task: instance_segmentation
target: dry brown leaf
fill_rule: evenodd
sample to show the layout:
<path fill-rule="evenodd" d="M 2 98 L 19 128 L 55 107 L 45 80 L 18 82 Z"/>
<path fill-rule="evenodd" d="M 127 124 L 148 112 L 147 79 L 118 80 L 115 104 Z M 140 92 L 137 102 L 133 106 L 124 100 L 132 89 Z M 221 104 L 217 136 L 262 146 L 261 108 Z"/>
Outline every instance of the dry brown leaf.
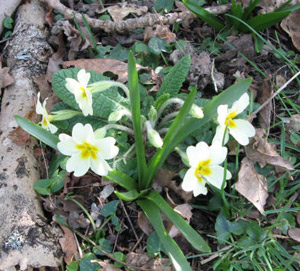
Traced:
<path fill-rule="evenodd" d="M 118 60 L 112 59 L 79 59 L 77 60 L 71 61 L 67 61 L 63 62 L 63 67 L 66 68 L 72 66 L 85 69 L 89 69 L 94 71 L 98 73 L 111 72 L 117 75 L 118 75 L 118 77 L 117 81 L 123 83 L 127 82 L 128 75 L 127 70 L 127 63 Z M 142 66 L 137 64 L 137 70 L 144 69 L 144 67 Z"/>
<path fill-rule="evenodd" d="M 186 204 L 181 204 L 176 206 L 174 209 L 175 213 L 176 212 L 185 219 L 188 224 L 190 223 L 190 220 L 193 214 L 191 210 L 192 210 L 192 208 L 189 204 L 185 203 Z M 181 233 L 173 224 L 171 228 L 169 231 L 169 235 L 173 238 L 181 235 Z"/>
<path fill-rule="evenodd" d="M 125 2 L 121 5 L 114 5 L 107 8 L 101 10 L 100 13 L 102 13 L 106 11 L 110 14 L 113 20 L 116 21 L 121 20 L 127 16 L 131 13 L 138 14 L 136 15 L 140 16 L 144 14 L 148 11 L 148 7 L 146 6 L 138 6 L 134 4 L 129 4 L 126 2 Z"/>
<path fill-rule="evenodd" d="M 176 40 L 176 34 L 172 33 L 170 30 L 168 25 L 156 25 L 152 27 L 146 27 L 144 33 L 144 41 L 147 42 L 153 37 L 158 37 L 165 40 L 168 44 L 175 42 Z"/>
<path fill-rule="evenodd" d="M 263 167 L 268 164 L 276 167 L 276 171 L 278 172 L 282 172 L 294 169 L 292 165 L 286 160 L 281 157 L 267 140 L 264 129 L 258 128 L 260 129 L 256 129 L 256 134 L 254 138 L 249 145 L 246 146 L 245 149 L 247 157 L 254 162 L 258 162 L 261 167 Z"/>
<path fill-rule="evenodd" d="M 74 256 L 77 251 L 77 245 L 74 236 L 73 232 L 68 228 L 62 225 L 60 225 L 62 229 L 64 232 L 64 237 L 60 238 L 59 241 L 59 242 L 64 253 L 65 254 L 64 259 L 66 264 L 70 264 L 71 263 Z"/>
<path fill-rule="evenodd" d="M 300 228 L 292 228 L 288 231 L 288 235 L 294 240 L 298 242 L 300 242 Z"/>
<path fill-rule="evenodd" d="M 281 22 L 281 26 L 284 30 L 284 31 L 288 33 L 291 38 L 294 45 L 297 49 L 299 52 L 300 50 L 300 23 L 299 25 L 300 17 L 300 10 L 296 10 L 298 11 L 293 12 L 286 18 Z"/>
<path fill-rule="evenodd" d="M 242 161 L 240 170 L 238 174 L 238 181 L 235 186 L 236 190 L 241 194 L 247 199 L 262 213 L 264 212 L 264 205 L 266 204 L 266 200 L 268 196 L 267 187 L 267 183 L 266 178 L 262 175 L 258 174 L 255 169 L 253 162 L 246 157 Z"/>
<path fill-rule="evenodd" d="M 23 130 L 21 127 L 17 127 L 17 128 L 9 132 L 9 138 L 13 140 L 12 141 L 19 145 L 25 145 L 30 139 L 31 135 Z M 36 115 L 35 111 L 30 111 L 32 112 L 27 113 L 24 117 L 29 120 L 33 122 L 36 122 Z"/>
<path fill-rule="evenodd" d="M 3 87 L 4 88 L 8 86 L 14 82 L 15 81 L 13 77 L 9 74 L 10 69 L 11 68 L 7 67 L 2 68 L 2 65 L 0 61 L 0 91 Z"/>
<path fill-rule="evenodd" d="M 270 101 L 259 113 L 259 122 L 262 128 L 263 128 L 267 131 L 269 130 L 270 126 L 271 116 L 272 104 Z M 273 93 L 269 78 L 266 78 L 263 82 L 260 94 L 258 100 L 259 103 L 262 104 L 266 101 L 271 97 Z"/>
<path fill-rule="evenodd" d="M 153 229 L 149 221 L 149 220 L 144 213 L 145 212 L 138 212 L 138 225 L 143 232 L 148 236 L 153 232 Z"/>
<path fill-rule="evenodd" d="M 290 121 L 289 124 L 288 122 L 286 126 L 288 127 L 286 128 L 293 129 L 296 131 L 300 131 L 300 114 L 294 114 L 296 115 L 292 115 L 291 119 L 290 117 Z"/>

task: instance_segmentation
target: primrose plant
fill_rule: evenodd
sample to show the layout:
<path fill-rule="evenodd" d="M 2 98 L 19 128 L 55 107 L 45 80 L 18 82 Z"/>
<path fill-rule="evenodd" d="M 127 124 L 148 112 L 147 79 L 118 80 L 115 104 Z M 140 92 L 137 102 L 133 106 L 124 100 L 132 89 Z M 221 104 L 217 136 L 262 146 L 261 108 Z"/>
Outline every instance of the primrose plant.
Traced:
<path fill-rule="evenodd" d="M 63 102 L 55 105 L 51 114 L 46 111 L 46 100 L 41 105 L 39 93 L 36 108 L 37 113 L 42 115 L 41 127 L 22 117 L 16 116 L 17 123 L 25 130 L 52 148 L 59 151 L 66 161 L 64 170 L 71 172 L 76 176 L 84 176 L 90 169 L 95 173 L 112 181 L 123 189 L 115 192 L 119 198 L 128 201 L 136 200 L 149 219 L 176 270 L 192 270 L 183 253 L 175 242 L 168 234 L 163 224 L 161 212 L 171 221 L 193 247 L 199 251 L 209 252 L 210 248 L 202 237 L 177 213 L 170 206 L 156 190 L 152 188 L 152 181 L 170 153 L 190 135 L 200 132 L 204 125 L 218 121 L 217 132 L 211 146 L 202 141 L 194 146 L 189 146 L 185 152 L 179 152 L 183 160 L 189 168 L 183 180 L 182 188 L 187 191 L 193 191 L 194 197 L 208 192 L 207 185 L 213 186 L 215 191 L 224 189 L 227 179 L 231 178 L 231 173 L 220 165 L 226 160 L 227 148 L 223 145 L 228 142 L 229 133 L 242 145 L 248 144 L 250 137 L 254 136 L 255 131 L 251 124 L 239 117 L 249 104 L 249 97 L 246 92 L 251 83 L 250 79 L 241 80 L 209 101 L 202 109 L 195 99 L 196 87 L 192 88 L 188 95 L 182 96 L 179 92 L 190 66 L 190 56 L 183 57 L 170 71 L 157 93 L 147 96 L 144 88 L 139 84 L 135 58 L 130 52 L 128 63 L 128 86 L 110 80 L 103 75 L 77 68 L 61 70 L 55 73 L 52 80 L 54 92 Z M 133 165 L 130 171 L 128 167 L 130 158 Z M 150 159 L 148 153 L 154 153 Z M 119 161 L 123 163 L 121 168 Z"/>

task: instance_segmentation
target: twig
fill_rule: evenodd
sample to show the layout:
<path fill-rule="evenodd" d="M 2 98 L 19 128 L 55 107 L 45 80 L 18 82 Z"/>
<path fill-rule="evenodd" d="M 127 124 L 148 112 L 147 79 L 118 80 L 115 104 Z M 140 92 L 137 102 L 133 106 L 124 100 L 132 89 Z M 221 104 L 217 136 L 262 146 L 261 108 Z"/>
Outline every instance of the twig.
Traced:
<path fill-rule="evenodd" d="M 193 13 L 189 11 L 179 12 L 169 13 L 164 15 L 154 14 L 147 14 L 144 16 L 138 18 L 116 21 L 104 21 L 97 19 L 91 18 L 85 15 L 86 20 L 91 27 L 95 29 L 101 29 L 107 32 L 113 32 L 115 31 L 120 32 L 129 31 L 141 28 L 144 28 L 148 26 L 152 26 L 156 24 L 160 24 L 171 25 L 177 22 L 197 18 Z M 39 0 L 48 4 L 48 6 L 56 10 L 60 13 L 63 14 L 66 19 L 73 19 L 74 15 L 78 22 L 83 23 L 82 17 L 80 13 L 78 13 L 62 4 L 59 0 Z M 229 4 L 206 8 L 206 10 L 213 14 L 221 14 L 225 13 L 229 10 L 231 5 Z"/>
<path fill-rule="evenodd" d="M 139 241 L 138 235 L 137 234 L 135 230 L 131 220 L 128 214 L 124 204 L 122 200 L 120 200 L 121 204 L 126 216 L 129 223 L 131 227 L 137 241 Z"/>
<path fill-rule="evenodd" d="M 220 256 L 220 254 L 226 250 L 230 249 L 231 248 L 233 247 L 230 245 L 225 247 L 221 250 L 223 251 L 220 251 L 212 255 L 208 258 L 204 260 L 201 261 L 201 265 L 203 265 L 211 261 Z"/>
<path fill-rule="evenodd" d="M 268 103 L 284 89 L 297 77 L 300 75 L 300 71 L 291 78 L 283 85 L 268 99 L 256 110 L 250 115 L 249 115 L 248 119 L 251 121 L 252 120 L 256 117 L 257 113 L 261 111 Z"/>

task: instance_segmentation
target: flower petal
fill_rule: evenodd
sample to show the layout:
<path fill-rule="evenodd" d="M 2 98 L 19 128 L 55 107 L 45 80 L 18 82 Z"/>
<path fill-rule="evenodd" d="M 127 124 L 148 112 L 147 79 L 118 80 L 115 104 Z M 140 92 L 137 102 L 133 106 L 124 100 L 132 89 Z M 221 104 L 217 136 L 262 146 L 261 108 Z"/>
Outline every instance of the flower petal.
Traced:
<path fill-rule="evenodd" d="M 216 165 L 220 164 L 226 159 L 227 153 L 227 148 L 222 146 L 218 144 L 212 144 L 209 149 L 209 159 L 211 159 L 211 165 Z"/>
<path fill-rule="evenodd" d="M 83 69 L 82 69 L 78 72 L 77 77 L 77 78 L 80 84 L 81 85 L 85 87 L 87 86 L 90 79 L 90 75 L 91 77 L 90 73 L 88 73 Z"/>
<path fill-rule="evenodd" d="M 211 167 L 212 173 L 208 176 L 206 176 L 206 181 L 219 189 L 221 189 L 223 181 L 224 175 L 224 168 L 220 166 L 216 165 L 212 166 Z"/>
<path fill-rule="evenodd" d="M 248 121 L 241 119 L 237 119 L 236 121 L 235 119 L 236 127 L 237 128 L 229 128 L 229 132 L 238 142 L 239 143 L 244 146 L 249 144 L 249 137 L 253 137 L 255 134 L 255 129 Z"/>
<path fill-rule="evenodd" d="M 93 139 L 93 129 L 91 125 L 89 124 L 84 125 L 80 123 L 78 123 L 73 127 L 72 132 L 72 136 L 74 140 L 78 143 L 82 143 L 87 141 L 88 142 L 89 142 L 92 136 Z"/>
<path fill-rule="evenodd" d="M 66 82 L 65 86 L 69 91 L 75 95 L 76 93 L 80 93 L 81 95 L 81 92 L 79 88 L 80 88 L 80 83 L 74 79 L 72 78 L 66 78 Z"/>
<path fill-rule="evenodd" d="M 228 105 L 226 104 L 227 105 L 222 105 L 218 106 L 217 113 L 218 111 L 218 119 L 217 117 L 218 122 L 222 127 L 225 126 L 225 120 L 228 114 Z"/>
<path fill-rule="evenodd" d="M 118 154 L 119 150 L 119 149 L 116 145 L 115 147 L 116 140 L 112 137 L 108 137 L 97 140 L 96 145 L 99 149 L 99 153 L 100 157 L 106 160 L 112 159 L 113 158 Z"/>
<path fill-rule="evenodd" d="M 38 92 L 37 97 L 36 109 L 36 113 L 42 115 L 43 113 L 43 109 L 42 105 L 40 101 L 40 92 Z"/>
<path fill-rule="evenodd" d="M 68 160 L 66 164 L 66 168 L 68 172 L 73 172 L 74 170 L 74 176 L 79 177 L 85 175 L 89 169 L 90 165 L 90 159 L 82 159 L 79 152 L 78 154 L 73 154 Z"/>
<path fill-rule="evenodd" d="M 242 112 L 248 107 L 250 98 L 249 99 L 249 95 L 246 93 L 244 93 L 237 101 L 233 103 L 232 108 L 231 107 L 230 112 L 235 111 L 239 114 Z"/>
<path fill-rule="evenodd" d="M 183 180 L 182 185 L 181 185 L 183 190 L 187 192 L 193 191 L 197 185 L 198 180 L 195 175 L 195 168 L 190 168 L 186 173 Z"/>
<path fill-rule="evenodd" d="M 78 105 L 82 111 L 82 112 L 84 116 L 93 115 L 92 100 L 91 94 L 90 92 L 86 92 L 87 96 L 87 98 L 83 98 L 81 94 L 81 93 L 77 95 L 76 93 L 75 98 L 75 99 Z"/>
<path fill-rule="evenodd" d="M 58 128 L 54 125 L 49 122 L 48 127 L 51 133 L 54 134 L 57 132 Z"/>
<path fill-rule="evenodd" d="M 198 182 L 194 190 L 193 189 L 193 193 L 194 197 L 195 197 L 201 194 L 206 195 L 208 191 L 205 185 L 206 185 L 206 182 L 204 181 L 200 182 Z"/>
<path fill-rule="evenodd" d="M 224 133 L 226 129 L 226 126 L 223 126 L 219 125 L 216 130 L 216 133 L 212 141 L 212 145 L 213 144 L 217 145 L 222 146 L 223 141 Z M 226 144 L 227 143 L 229 139 L 229 134 L 227 129 L 226 135 L 225 133 L 224 144 Z"/>
<path fill-rule="evenodd" d="M 97 174 L 101 176 L 105 176 L 109 173 L 108 172 L 112 170 L 108 163 L 103 159 L 100 157 L 99 157 L 95 160 L 92 159 L 90 160 L 91 164 L 91 169 Z"/>
<path fill-rule="evenodd" d="M 80 151 L 75 148 L 75 147 L 77 143 L 76 143 L 72 137 L 66 134 L 60 134 L 59 137 L 60 142 L 57 145 L 58 149 L 62 154 L 67 155 L 72 155 L 75 153 Z"/>

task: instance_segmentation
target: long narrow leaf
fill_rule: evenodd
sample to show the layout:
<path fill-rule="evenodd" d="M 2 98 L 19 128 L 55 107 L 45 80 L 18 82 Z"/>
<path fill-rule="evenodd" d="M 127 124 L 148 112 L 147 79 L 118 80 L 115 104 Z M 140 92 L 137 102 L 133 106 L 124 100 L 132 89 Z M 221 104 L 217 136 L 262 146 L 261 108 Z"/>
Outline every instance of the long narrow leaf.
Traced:
<path fill-rule="evenodd" d="M 170 206 L 160 195 L 156 190 L 152 190 L 146 197 L 146 198 L 154 203 L 171 221 L 176 227 L 178 229 L 194 248 L 202 252 L 209 252 L 211 251 L 209 247 L 203 238 L 177 213 L 173 210 Z"/>
<path fill-rule="evenodd" d="M 150 221 L 156 232 L 166 252 L 173 264 L 176 271 L 192 271 L 192 270 L 183 253 L 180 249 L 176 243 L 168 234 L 165 228 L 164 228 L 158 207 L 148 200 L 139 200 L 138 203 L 143 210 Z"/>
<path fill-rule="evenodd" d="M 161 167 L 165 160 L 178 144 L 182 142 L 186 137 L 197 130 L 217 116 L 217 110 L 218 106 L 222 104 L 226 104 L 231 105 L 235 101 L 243 94 L 247 91 L 251 84 L 252 80 L 249 78 L 240 81 L 213 98 L 204 108 L 204 119 L 199 119 L 191 118 L 186 120 L 180 128 L 180 133 L 177 133 L 176 137 L 174 137 L 172 141 L 168 142 L 168 144 L 164 144 L 163 148 L 154 155 L 151 160 L 149 166 L 149 173 L 151 169 L 151 173 L 147 176 L 151 181 L 157 172 L 157 170 Z"/>
<path fill-rule="evenodd" d="M 170 145 L 178 135 L 178 134 L 182 132 L 182 126 L 184 125 L 186 117 L 188 114 L 193 104 L 194 99 L 196 92 L 196 87 L 188 96 L 184 104 L 177 115 L 164 138 L 164 144 L 162 148 L 155 154 L 153 159 L 150 161 L 154 161 L 149 165 L 148 172 L 148 173 L 146 177 L 146 182 L 147 186 L 143 188 L 146 189 L 151 186 L 152 179 L 154 178 L 157 172 L 157 171 L 161 166 L 169 154 L 167 151 Z"/>
<path fill-rule="evenodd" d="M 220 30 L 224 28 L 225 26 L 216 16 L 211 13 L 207 11 L 203 8 L 193 2 L 189 0 L 183 0 L 183 2 L 188 9 L 194 13 L 201 19 L 206 22 L 217 30 Z"/>
<path fill-rule="evenodd" d="M 292 12 L 290 11 L 282 11 L 278 12 L 273 12 L 256 16 L 245 22 L 257 31 L 260 31 L 265 29 L 269 27 L 274 25 L 279 22 L 286 17 Z"/>
<path fill-rule="evenodd" d="M 140 95 L 138 87 L 138 76 L 137 72 L 135 59 L 131 50 L 129 54 L 128 65 L 128 82 L 130 94 L 130 99 L 132 115 L 132 119 L 135 138 L 136 148 L 137 161 L 138 173 L 139 187 L 141 190 L 145 186 L 143 183 L 144 177 L 146 174 L 147 168 L 145 156 L 145 148 L 143 143 L 141 126 L 140 117 Z"/>
<path fill-rule="evenodd" d="M 19 116 L 15 116 L 15 118 L 18 124 L 22 129 L 30 134 L 47 145 L 56 150 L 58 150 L 57 145 L 59 141 L 58 137 L 56 135 L 52 134 L 48 131 L 36 124 L 25 118 Z"/>
<path fill-rule="evenodd" d="M 119 185 L 124 188 L 128 190 L 136 190 L 137 188 L 137 184 L 135 180 L 124 173 L 114 170 L 113 171 L 109 171 L 108 175 L 105 177 L 108 179 Z"/>

